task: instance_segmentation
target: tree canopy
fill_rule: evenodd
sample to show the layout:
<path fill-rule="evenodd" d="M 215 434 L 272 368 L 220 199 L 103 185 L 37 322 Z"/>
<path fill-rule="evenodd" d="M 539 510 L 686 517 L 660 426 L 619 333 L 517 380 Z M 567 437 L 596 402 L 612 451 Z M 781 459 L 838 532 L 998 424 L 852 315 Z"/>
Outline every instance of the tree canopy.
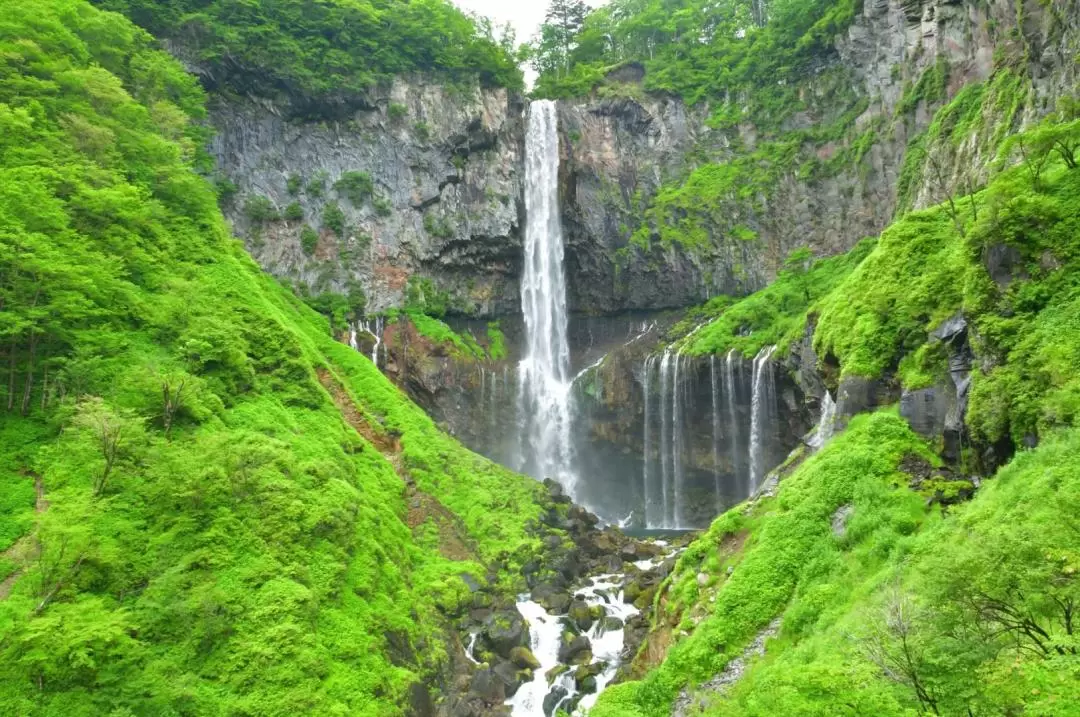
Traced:
<path fill-rule="evenodd" d="M 181 53 L 206 67 L 204 77 L 210 84 L 242 92 L 285 93 L 320 111 L 366 93 L 375 85 L 401 73 L 429 73 L 450 81 L 478 81 L 485 87 L 523 88 L 523 80 L 514 58 L 514 37 L 505 28 L 499 36 L 489 20 L 467 15 L 445 0 L 265 0 L 261 2 L 238 2 L 232 0 L 93 0 L 98 6 L 123 13 L 156 36 L 174 42 Z"/>
<path fill-rule="evenodd" d="M 856 0 L 710 0 L 614 0 L 590 12 L 579 29 L 564 37 L 565 31 L 550 17 L 533 49 L 537 71 L 541 72 L 535 90 L 539 96 L 558 97 L 586 94 L 604 81 L 606 73 L 630 61 L 646 67 L 645 89 L 675 93 L 690 102 L 722 98 L 739 89 L 783 81 L 810 64 L 821 52 L 828 52 L 833 35 L 851 21 L 859 4 Z M 558 55 L 565 49 L 568 55 L 564 60 Z M 557 0 L 552 10 L 566 3 Z"/>

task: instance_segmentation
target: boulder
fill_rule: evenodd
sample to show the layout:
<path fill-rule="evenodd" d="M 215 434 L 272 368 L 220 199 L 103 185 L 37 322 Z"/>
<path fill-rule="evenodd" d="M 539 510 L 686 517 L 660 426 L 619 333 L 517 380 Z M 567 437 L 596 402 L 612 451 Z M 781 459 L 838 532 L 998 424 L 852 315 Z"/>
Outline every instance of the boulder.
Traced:
<path fill-rule="evenodd" d="M 569 618 L 581 632 L 586 632 L 591 628 L 595 621 L 595 617 L 594 610 L 584 600 L 576 599 L 571 602 L 567 613 Z"/>
<path fill-rule="evenodd" d="M 564 632 L 561 637 L 558 653 L 558 662 L 566 664 L 578 664 L 591 661 L 591 644 L 588 638 L 583 635 L 574 635 L 569 632 Z"/>
<path fill-rule="evenodd" d="M 565 614 L 571 603 L 571 598 L 569 594 L 559 589 L 551 583 L 540 583 L 534 587 L 531 593 L 532 600 L 540 604 L 548 611 L 555 614 Z"/>
<path fill-rule="evenodd" d="M 522 646 L 517 646 L 512 649 L 509 656 L 510 662 L 519 668 L 535 670 L 540 668 L 541 664 L 529 648 Z"/>
<path fill-rule="evenodd" d="M 623 629 L 624 626 L 624 622 L 621 618 L 613 616 L 606 616 L 601 620 L 602 632 L 605 633 Z"/>
<path fill-rule="evenodd" d="M 492 667 L 492 672 L 504 684 L 504 691 L 507 698 L 512 697 L 531 674 L 529 670 L 520 670 L 509 662 L 501 662 Z"/>
<path fill-rule="evenodd" d="M 553 715 L 555 711 L 567 696 L 569 694 L 566 688 L 557 685 L 545 696 L 542 707 L 545 715 Z"/>
<path fill-rule="evenodd" d="M 515 610 L 500 610 L 494 612 L 485 620 L 481 633 L 481 638 L 488 649 L 500 657 L 509 658 L 512 648 L 529 645 L 529 634 L 527 625 L 519 613 Z"/>
<path fill-rule="evenodd" d="M 492 669 L 483 669 L 475 673 L 470 684 L 469 691 L 470 695 L 475 697 L 490 705 L 499 704 L 506 700 L 506 688 L 505 684 Z"/>

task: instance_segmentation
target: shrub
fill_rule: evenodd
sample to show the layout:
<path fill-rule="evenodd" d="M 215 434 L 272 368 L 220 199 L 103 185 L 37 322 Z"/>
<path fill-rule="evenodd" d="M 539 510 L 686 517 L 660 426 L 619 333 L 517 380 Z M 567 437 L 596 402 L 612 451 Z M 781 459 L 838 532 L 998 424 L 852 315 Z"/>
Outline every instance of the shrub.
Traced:
<path fill-rule="evenodd" d="M 334 189 L 342 196 L 346 198 L 356 207 L 361 206 L 365 200 L 372 196 L 374 188 L 372 179 L 369 173 L 360 171 L 350 171 L 344 173 L 334 184 Z"/>
<path fill-rule="evenodd" d="M 302 220 L 304 216 L 304 212 L 302 207 L 299 203 L 294 201 L 289 204 L 284 211 L 283 215 L 285 219 L 292 221 L 297 221 Z"/>
<path fill-rule="evenodd" d="M 320 198 L 324 195 L 328 178 L 327 172 L 323 170 L 318 170 L 309 182 L 306 189 L 307 194 L 313 198 Z"/>
<path fill-rule="evenodd" d="M 330 202 L 324 207 L 322 217 L 323 225 L 333 231 L 340 237 L 344 236 L 345 230 L 345 217 L 343 212 L 337 202 Z"/>
<path fill-rule="evenodd" d="M 318 233 L 314 229 L 307 225 L 301 229 L 300 238 L 301 246 L 304 254 L 309 256 L 315 253 L 319 239 Z"/>
<path fill-rule="evenodd" d="M 250 221 L 259 224 L 279 220 L 279 215 L 275 206 L 268 197 L 260 196 L 252 196 L 246 202 L 244 208 L 244 212 Z"/>
<path fill-rule="evenodd" d="M 295 196 L 299 194 L 302 188 L 302 178 L 297 174 L 294 173 L 289 175 L 286 182 L 286 187 L 288 192 L 291 196 Z"/>
<path fill-rule="evenodd" d="M 393 211 L 393 206 L 389 199 L 383 196 L 377 196 L 373 202 L 373 206 L 377 215 L 383 217 L 391 215 Z"/>
<path fill-rule="evenodd" d="M 391 102 L 388 108 L 388 116 L 391 121 L 397 122 L 405 118 L 408 113 L 408 109 L 404 104 Z"/>

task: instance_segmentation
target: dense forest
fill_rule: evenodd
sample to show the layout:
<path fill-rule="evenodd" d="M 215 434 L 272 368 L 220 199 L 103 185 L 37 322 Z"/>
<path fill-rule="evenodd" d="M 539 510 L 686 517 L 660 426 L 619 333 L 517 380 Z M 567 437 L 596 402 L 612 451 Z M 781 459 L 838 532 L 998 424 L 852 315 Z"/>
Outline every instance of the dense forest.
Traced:
<path fill-rule="evenodd" d="M 478 79 L 483 86 L 523 88 L 522 75 L 514 59 L 514 36 L 504 27 L 500 35 L 486 18 L 472 18 L 443 0 L 406 1 L 400 0 L 298 2 L 284 1 L 249 3 L 214 1 L 95 0 L 96 6 L 120 12 L 159 37 L 169 38 L 184 46 L 192 61 L 202 66 L 213 84 L 237 92 L 288 96 L 313 111 L 362 102 L 367 90 L 402 73 L 430 73 L 455 83 Z"/>
<path fill-rule="evenodd" d="M 535 92 L 541 96 L 563 97 L 586 94 L 605 82 L 607 74 L 623 65 L 638 63 L 645 68 L 645 90 L 678 94 L 690 103 L 728 100 L 749 89 L 782 84 L 806 72 L 823 51 L 828 52 L 834 36 L 851 22 L 859 6 L 851 0 L 782 0 L 775 2 L 732 0 L 718 3 L 711 0 L 614 0 L 588 13 L 581 1 L 557 0 L 555 7 L 577 6 L 577 12 L 564 11 L 550 16 L 533 48 L 534 64 L 539 73 Z"/>

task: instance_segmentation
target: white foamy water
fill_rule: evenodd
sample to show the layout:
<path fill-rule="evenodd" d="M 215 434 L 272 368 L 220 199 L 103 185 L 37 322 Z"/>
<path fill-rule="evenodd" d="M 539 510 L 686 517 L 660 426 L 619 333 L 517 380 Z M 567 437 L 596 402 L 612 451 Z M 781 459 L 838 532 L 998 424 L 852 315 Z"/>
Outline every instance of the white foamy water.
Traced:
<path fill-rule="evenodd" d="M 529 625 L 532 651 L 542 667 L 535 671 L 533 681 L 523 685 L 506 704 L 510 705 L 513 717 L 545 717 L 543 703 L 546 696 L 556 687 L 562 687 L 567 693 L 552 710 L 567 706 L 577 694 L 572 669 L 562 674 L 549 687 L 545 673 L 559 664 L 557 657 L 563 628 L 561 621 L 565 616 L 551 616 L 537 603 L 523 598 L 516 606 Z M 594 662 L 603 662 L 607 665 L 596 677 L 597 691 L 582 697 L 572 714 L 581 716 L 594 704 L 599 695 L 613 679 L 621 663 L 624 640 L 624 632 L 622 627 L 605 632 L 603 617 L 585 633 L 591 644 Z M 617 617 L 624 622 L 639 612 L 633 605 L 624 603 L 622 585 L 624 577 L 620 574 L 608 574 L 595 577 L 592 585 L 575 590 L 575 595 L 581 595 L 589 606 L 603 605 L 606 617 Z M 652 561 L 639 561 L 642 565 Z"/>

